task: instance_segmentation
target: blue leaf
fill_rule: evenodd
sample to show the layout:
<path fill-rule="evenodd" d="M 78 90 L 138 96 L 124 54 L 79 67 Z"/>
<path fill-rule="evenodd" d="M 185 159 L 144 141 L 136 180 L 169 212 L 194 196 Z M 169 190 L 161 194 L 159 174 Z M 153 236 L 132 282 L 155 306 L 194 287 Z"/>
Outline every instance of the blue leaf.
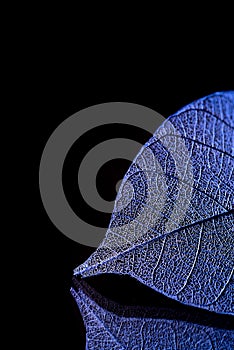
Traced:
<path fill-rule="evenodd" d="M 76 282 L 76 288 L 71 288 L 71 292 L 77 303 L 83 318 L 86 329 L 86 350 L 122 350 L 129 349 L 133 350 L 168 349 L 217 349 L 222 350 L 233 349 L 234 345 L 234 331 L 230 329 L 230 320 L 221 328 L 216 327 L 209 324 L 210 318 L 203 319 L 203 324 L 198 324 L 199 319 L 193 316 L 194 312 L 190 314 L 179 311 L 175 311 L 167 309 L 127 306 L 121 306 L 103 297 L 93 290 L 84 282 Z"/>
<path fill-rule="evenodd" d="M 234 92 L 224 92 L 211 95 L 192 103 L 167 119 L 148 142 L 144 145 L 128 170 L 119 189 L 109 227 L 102 243 L 86 262 L 74 270 L 74 275 L 79 274 L 83 277 L 106 273 L 127 274 L 159 292 L 183 303 L 219 313 L 234 314 L 233 294 L 234 290 L 233 268 L 234 264 L 234 154 Z"/>

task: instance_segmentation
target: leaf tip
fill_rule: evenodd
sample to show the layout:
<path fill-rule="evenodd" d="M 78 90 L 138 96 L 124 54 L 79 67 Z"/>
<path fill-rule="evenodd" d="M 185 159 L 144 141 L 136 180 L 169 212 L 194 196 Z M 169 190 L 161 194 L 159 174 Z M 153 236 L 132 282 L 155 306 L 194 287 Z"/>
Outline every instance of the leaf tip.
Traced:
<path fill-rule="evenodd" d="M 86 270 L 88 266 L 88 265 L 84 263 L 80 265 L 73 270 L 73 275 L 78 277 L 79 275 L 81 278 L 84 277 L 84 273 Z"/>

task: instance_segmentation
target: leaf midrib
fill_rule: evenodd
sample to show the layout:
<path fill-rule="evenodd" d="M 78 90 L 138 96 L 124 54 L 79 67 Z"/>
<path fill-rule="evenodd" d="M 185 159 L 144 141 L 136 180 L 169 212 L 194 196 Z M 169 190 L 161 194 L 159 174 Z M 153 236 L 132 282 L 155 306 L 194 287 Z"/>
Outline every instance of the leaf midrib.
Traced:
<path fill-rule="evenodd" d="M 155 240 L 163 238 L 176 233 L 184 229 L 186 229 L 194 226 L 200 224 L 205 223 L 205 222 L 231 214 L 234 214 L 234 210 L 230 210 L 213 216 L 190 224 L 179 228 L 173 231 L 165 233 L 157 237 L 153 237 L 153 238 L 147 241 L 134 246 L 113 256 L 110 258 L 103 260 L 99 263 L 90 266 L 84 269 L 80 274 L 82 275 L 83 273 L 101 265 L 114 259 L 121 255 L 128 253 L 137 248 L 140 247 L 144 246 L 150 243 Z M 83 264 L 79 266 L 81 267 Z M 98 252 L 98 248 L 97 251 L 95 252 Z"/>

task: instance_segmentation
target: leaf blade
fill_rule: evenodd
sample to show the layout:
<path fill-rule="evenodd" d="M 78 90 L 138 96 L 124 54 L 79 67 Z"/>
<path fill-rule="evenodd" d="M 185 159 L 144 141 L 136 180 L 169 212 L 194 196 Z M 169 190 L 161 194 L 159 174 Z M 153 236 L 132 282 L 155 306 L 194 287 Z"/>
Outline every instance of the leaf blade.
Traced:
<path fill-rule="evenodd" d="M 233 286 L 232 282 L 234 253 L 233 228 L 234 224 L 233 205 L 234 190 L 233 186 L 234 174 L 233 168 L 234 92 L 215 94 L 194 102 L 169 118 L 155 133 L 138 154 L 123 181 L 116 199 L 115 207 L 105 239 L 95 253 L 83 264 L 75 270 L 73 274 L 80 274 L 84 277 L 102 273 L 111 273 L 128 274 L 154 289 L 172 298 L 187 304 L 222 313 L 234 313 L 233 305 L 223 294 L 233 297 Z M 129 202 L 129 192 L 132 197 Z M 206 277 L 210 274 L 211 278 Z"/>

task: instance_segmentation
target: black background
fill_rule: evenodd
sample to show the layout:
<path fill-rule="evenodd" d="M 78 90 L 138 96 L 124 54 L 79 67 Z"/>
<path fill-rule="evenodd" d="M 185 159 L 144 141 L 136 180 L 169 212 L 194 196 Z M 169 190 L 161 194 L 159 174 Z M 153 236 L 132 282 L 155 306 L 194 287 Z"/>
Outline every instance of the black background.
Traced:
<path fill-rule="evenodd" d="M 225 64 L 217 65 L 214 69 L 210 64 L 209 57 L 199 55 L 190 60 L 184 57 L 183 61 L 174 59 L 175 52 L 165 59 L 157 55 L 152 58 L 150 63 L 146 61 L 136 63 L 134 55 L 130 58 L 123 56 L 113 60 L 114 53 L 99 57 L 98 51 L 84 56 L 80 54 L 79 50 L 75 53 L 67 49 L 63 50 L 58 47 L 51 49 L 48 43 L 38 55 L 36 65 L 33 69 L 32 86 L 33 118 L 32 127 L 37 139 L 36 149 L 37 155 L 31 158 L 35 172 L 35 200 L 37 204 L 34 210 L 36 218 L 31 228 L 34 233 L 29 239 L 30 249 L 30 258 L 33 262 L 33 270 L 28 273 L 29 294 L 34 297 L 29 302 L 31 310 L 30 322 L 35 333 L 34 341 L 46 346 L 50 344 L 54 350 L 61 346 L 67 349 L 73 347 L 81 350 L 85 348 L 85 332 L 79 311 L 69 292 L 73 269 L 89 257 L 93 249 L 71 241 L 54 226 L 48 217 L 41 202 L 38 183 L 38 171 L 40 159 L 43 149 L 49 137 L 58 125 L 72 114 L 82 109 L 98 103 L 117 101 L 130 102 L 144 105 L 155 110 L 166 117 L 193 100 L 218 91 L 234 89 L 233 73 L 231 67 L 232 57 Z M 160 305 L 168 305 L 180 309 L 180 304 L 173 302 L 146 288 L 130 278 L 108 275 L 94 277 L 88 282 L 104 295 L 123 304 Z M 116 184 L 106 183 L 110 188 Z"/>

